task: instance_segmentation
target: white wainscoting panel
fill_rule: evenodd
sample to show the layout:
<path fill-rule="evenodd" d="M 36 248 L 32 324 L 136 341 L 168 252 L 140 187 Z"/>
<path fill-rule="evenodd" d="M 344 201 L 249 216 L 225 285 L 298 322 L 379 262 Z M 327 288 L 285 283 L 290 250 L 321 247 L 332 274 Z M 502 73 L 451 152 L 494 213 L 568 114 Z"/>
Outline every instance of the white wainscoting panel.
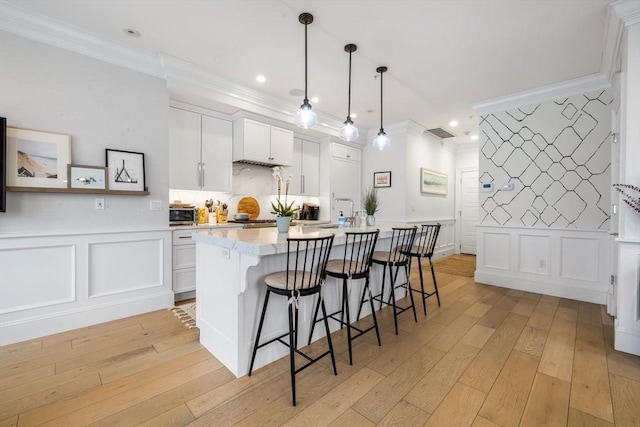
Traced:
<path fill-rule="evenodd" d="M 510 270 L 510 234 L 493 232 L 487 232 L 483 237 L 484 243 L 481 247 L 483 248 L 482 266 L 493 269 L 506 270 Z"/>
<path fill-rule="evenodd" d="M 616 242 L 618 249 L 617 284 L 616 283 L 617 313 L 615 324 L 615 332 L 614 345 L 615 349 L 640 356 L 640 239 L 624 238 L 617 238 Z"/>
<path fill-rule="evenodd" d="M 76 292 L 75 255 L 75 245 L 65 245 L 43 246 L 35 245 L 25 247 L 3 248 L 0 252 L 0 314 L 59 304 L 74 301 Z M 20 286 L 6 286 L 14 281 Z M 34 264 L 39 266 L 33 269 Z"/>
<path fill-rule="evenodd" d="M 584 238 L 560 237 L 561 263 L 560 277 L 579 280 L 595 282 L 598 280 L 598 270 L 599 266 L 598 261 L 599 257 L 598 250 L 598 242 L 597 238 Z"/>
<path fill-rule="evenodd" d="M 14 236 L 0 235 L 0 346 L 152 311 L 172 307 L 174 300 L 171 271 L 171 230 L 167 228 L 147 230 Z"/>
<path fill-rule="evenodd" d="M 407 225 L 416 225 L 419 231 L 422 224 L 433 224 L 440 223 L 441 225 L 434 252 L 434 259 L 435 259 L 453 254 L 460 251 L 456 251 L 455 242 L 455 231 L 456 219 L 441 219 L 439 220 L 425 220 L 419 221 L 413 220 L 407 222 Z"/>
<path fill-rule="evenodd" d="M 98 243 L 89 243 L 89 298 L 141 289 L 162 286 L 164 281 L 162 276 L 163 252 L 163 239 L 141 240 L 126 240 Z"/>
<path fill-rule="evenodd" d="M 529 273 L 543 275 L 550 275 L 550 267 L 551 249 L 550 238 L 547 236 L 525 235 L 520 235 L 518 242 L 518 271 L 524 273 Z"/>
<path fill-rule="evenodd" d="M 601 304 L 605 304 L 609 285 L 610 259 L 607 249 L 609 245 L 609 236 L 606 230 L 588 230 L 554 229 L 526 227 L 477 225 L 478 248 L 482 248 L 477 257 L 476 282 Z"/>

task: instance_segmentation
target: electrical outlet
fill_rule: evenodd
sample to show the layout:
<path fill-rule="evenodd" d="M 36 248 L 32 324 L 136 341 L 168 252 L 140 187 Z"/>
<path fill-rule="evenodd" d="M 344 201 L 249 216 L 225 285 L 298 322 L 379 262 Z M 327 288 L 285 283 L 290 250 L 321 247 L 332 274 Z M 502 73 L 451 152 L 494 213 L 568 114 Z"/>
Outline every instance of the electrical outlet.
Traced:
<path fill-rule="evenodd" d="M 98 210 L 104 210 L 105 208 L 105 199 L 103 198 L 96 198 L 95 201 L 95 209 Z"/>
<path fill-rule="evenodd" d="M 150 210 L 154 211 L 158 211 L 162 210 L 162 200 L 150 200 Z"/>
<path fill-rule="evenodd" d="M 539 268 L 546 268 L 546 260 L 542 259 L 540 259 L 538 264 L 539 266 Z"/>

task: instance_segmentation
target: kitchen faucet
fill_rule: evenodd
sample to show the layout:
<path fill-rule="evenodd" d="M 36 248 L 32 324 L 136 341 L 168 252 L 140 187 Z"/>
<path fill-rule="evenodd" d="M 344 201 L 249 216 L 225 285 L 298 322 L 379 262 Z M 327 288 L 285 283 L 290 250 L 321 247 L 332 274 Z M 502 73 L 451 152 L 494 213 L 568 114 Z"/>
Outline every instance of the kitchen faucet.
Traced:
<path fill-rule="evenodd" d="M 351 226 L 353 226 L 354 220 L 354 203 L 352 199 L 350 198 L 334 198 L 334 201 L 339 202 L 349 202 L 350 204 L 350 216 L 345 218 L 345 222 L 347 222 L 351 224 Z"/>

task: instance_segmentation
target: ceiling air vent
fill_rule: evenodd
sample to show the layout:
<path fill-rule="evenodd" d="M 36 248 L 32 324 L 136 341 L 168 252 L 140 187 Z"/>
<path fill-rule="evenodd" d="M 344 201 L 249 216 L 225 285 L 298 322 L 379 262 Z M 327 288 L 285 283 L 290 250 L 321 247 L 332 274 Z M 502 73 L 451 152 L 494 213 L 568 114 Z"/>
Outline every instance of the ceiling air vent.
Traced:
<path fill-rule="evenodd" d="M 428 129 L 424 132 L 428 132 L 442 139 L 443 139 L 455 137 L 457 136 L 441 127 L 437 127 L 439 128 Z"/>

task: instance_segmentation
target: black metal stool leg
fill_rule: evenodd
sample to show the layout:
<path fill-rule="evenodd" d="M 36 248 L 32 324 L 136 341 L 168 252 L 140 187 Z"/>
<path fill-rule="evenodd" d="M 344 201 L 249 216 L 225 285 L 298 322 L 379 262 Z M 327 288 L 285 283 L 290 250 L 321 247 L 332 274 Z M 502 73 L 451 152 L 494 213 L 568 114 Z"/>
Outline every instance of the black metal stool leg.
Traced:
<path fill-rule="evenodd" d="M 422 300 L 424 315 L 428 314 L 427 313 L 426 308 L 426 296 L 424 288 L 423 272 L 422 259 L 421 257 L 417 257 L 418 259 L 419 272 L 421 291 Z"/>
<path fill-rule="evenodd" d="M 382 281 L 380 297 L 380 304 L 379 308 L 381 311 L 384 298 L 385 276 L 387 266 L 385 263 L 383 266 L 382 279 Z M 389 269 L 390 273 L 391 271 L 391 266 Z M 392 283 L 392 290 L 393 288 L 393 281 Z M 391 273 L 390 276 L 391 278 Z"/>
<path fill-rule="evenodd" d="M 293 406 L 296 406 L 296 387 L 295 376 L 296 372 L 295 363 L 295 359 L 294 357 L 295 353 L 294 320 L 294 309 L 296 312 L 296 318 L 297 316 L 297 309 L 294 308 L 294 304 L 288 304 L 289 338 L 290 362 L 290 369 L 292 392 L 292 398 Z"/>
<path fill-rule="evenodd" d="M 351 325 L 349 309 L 348 293 L 347 286 L 347 279 L 343 279 L 343 311 L 341 317 L 345 314 L 344 312 L 346 311 L 346 319 L 347 333 L 348 345 L 349 357 L 350 365 L 353 365 L 352 360 L 352 346 Z"/>
<path fill-rule="evenodd" d="M 308 344 L 309 346 L 311 343 L 313 334 L 317 320 L 318 313 L 320 308 L 320 298 L 321 298 L 318 294 L 318 301 L 315 308 L 314 313 L 311 324 L 311 327 L 309 335 Z"/>
<path fill-rule="evenodd" d="M 337 371 L 335 359 L 334 351 L 331 338 L 331 334 L 329 328 L 327 317 L 326 306 L 325 308 L 324 300 L 321 300 L 321 304 L 322 308 L 323 316 L 328 344 L 331 358 L 334 372 L 334 375 L 337 375 Z"/>
<path fill-rule="evenodd" d="M 405 286 L 406 285 L 410 299 L 414 318 L 414 321 L 417 322 L 417 318 L 415 304 L 413 294 L 411 291 L 410 277 L 410 273 L 409 264 L 405 266 L 406 282 Z"/>
<path fill-rule="evenodd" d="M 436 278 L 434 268 L 430 257 L 428 257 L 431 269 L 435 291 L 438 303 L 438 306 L 440 306 L 440 301 L 439 294 L 437 286 Z"/>
<path fill-rule="evenodd" d="M 372 295 L 369 285 L 369 276 L 366 276 L 365 286 L 363 290 L 363 295 L 366 290 L 370 291 L 369 292 L 369 298 L 372 316 L 373 318 L 375 328 L 378 344 L 380 347 L 381 345 L 380 335 L 379 331 L 377 319 L 375 312 Z M 358 319 L 359 321 L 359 316 Z"/>
<path fill-rule="evenodd" d="M 395 287 L 395 283 L 392 272 L 392 268 L 390 266 L 389 271 L 389 277 L 391 285 L 390 287 L 391 289 L 391 293 L 390 297 L 392 301 L 392 307 L 394 319 L 395 333 L 397 336 L 398 334 L 398 330 L 397 315 L 396 306 L 395 291 L 394 293 Z"/>
<path fill-rule="evenodd" d="M 254 344 L 250 365 L 248 376 L 251 376 L 252 371 L 259 343 L 261 332 L 263 325 L 267 307 L 270 294 L 270 291 L 267 289 L 263 306 L 263 308 L 256 337 Z"/>

